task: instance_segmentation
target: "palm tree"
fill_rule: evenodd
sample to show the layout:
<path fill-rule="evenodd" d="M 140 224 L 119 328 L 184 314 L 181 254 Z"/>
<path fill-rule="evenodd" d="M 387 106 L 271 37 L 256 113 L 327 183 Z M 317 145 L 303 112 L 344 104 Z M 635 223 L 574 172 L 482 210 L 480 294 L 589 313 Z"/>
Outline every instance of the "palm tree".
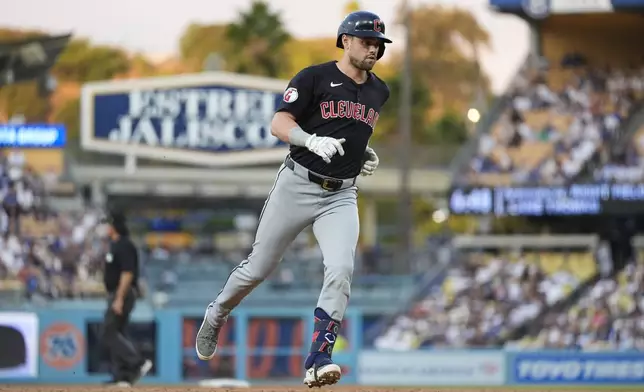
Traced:
<path fill-rule="evenodd" d="M 250 10 L 241 13 L 237 21 L 229 25 L 226 31 L 226 36 L 229 41 L 226 56 L 226 62 L 231 71 L 273 77 L 277 77 L 287 64 L 283 51 L 284 46 L 291 38 L 290 34 L 285 30 L 279 14 L 270 10 L 267 3 L 257 0 L 252 3 Z"/>

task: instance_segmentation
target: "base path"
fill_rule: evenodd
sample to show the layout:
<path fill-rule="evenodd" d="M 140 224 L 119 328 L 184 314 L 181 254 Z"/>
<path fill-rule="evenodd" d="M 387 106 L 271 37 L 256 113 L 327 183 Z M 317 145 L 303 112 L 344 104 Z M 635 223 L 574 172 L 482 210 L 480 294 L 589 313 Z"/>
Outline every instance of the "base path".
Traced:
<path fill-rule="evenodd" d="M 305 386 L 268 386 L 230 389 L 220 388 L 189 386 L 136 386 L 132 388 L 118 388 L 92 385 L 88 386 L 77 386 L 55 385 L 0 385 L 0 392 L 98 392 L 121 391 L 146 392 L 220 392 L 233 391 L 240 392 L 245 390 L 257 392 L 293 392 L 308 391 L 312 392 L 320 391 L 355 392 L 532 392 L 567 392 L 576 391 L 593 392 L 597 391 L 604 392 L 641 392 L 644 388 L 584 387 L 569 388 L 553 387 L 532 387 L 520 388 L 506 387 L 496 388 L 492 387 L 484 388 L 427 387 L 411 388 L 372 387 L 360 386 L 336 386 L 318 389 L 314 388 L 310 389 Z"/>

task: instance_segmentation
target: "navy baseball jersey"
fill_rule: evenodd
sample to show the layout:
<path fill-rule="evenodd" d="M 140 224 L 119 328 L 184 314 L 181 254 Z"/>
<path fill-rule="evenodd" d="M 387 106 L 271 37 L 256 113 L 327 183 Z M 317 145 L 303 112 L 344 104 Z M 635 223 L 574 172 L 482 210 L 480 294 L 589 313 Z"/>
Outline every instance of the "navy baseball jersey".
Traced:
<path fill-rule="evenodd" d="M 358 176 L 363 165 L 363 156 L 378 119 L 380 110 L 389 98 L 389 90 L 386 83 L 369 71 L 366 83 L 359 84 L 342 72 L 337 66 L 336 61 L 321 64 L 308 67 L 299 72 L 289 83 L 277 111 L 284 111 L 292 114 L 300 127 L 308 133 L 340 139 L 345 138 L 344 148 L 345 156 L 336 154 L 327 165 L 322 158 L 303 147 L 290 145 L 290 155 L 293 160 L 312 171 L 330 177 L 345 179 Z"/>

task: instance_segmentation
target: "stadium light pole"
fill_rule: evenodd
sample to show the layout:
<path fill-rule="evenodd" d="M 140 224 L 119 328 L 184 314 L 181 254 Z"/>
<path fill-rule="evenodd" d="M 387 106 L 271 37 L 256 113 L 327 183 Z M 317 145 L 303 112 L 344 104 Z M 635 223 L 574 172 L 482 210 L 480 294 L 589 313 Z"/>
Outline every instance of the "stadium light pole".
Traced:
<path fill-rule="evenodd" d="M 401 87 L 401 95 L 399 113 L 400 138 L 399 142 L 400 178 L 399 216 L 400 234 L 400 242 L 399 240 L 401 262 L 396 263 L 398 272 L 409 272 L 411 267 L 412 233 L 412 200 L 410 190 L 411 152 L 412 145 L 411 130 L 411 105 L 412 68 L 411 13 L 408 0 L 402 0 L 402 24 L 404 29 L 405 41 L 404 57 L 402 70 Z"/>

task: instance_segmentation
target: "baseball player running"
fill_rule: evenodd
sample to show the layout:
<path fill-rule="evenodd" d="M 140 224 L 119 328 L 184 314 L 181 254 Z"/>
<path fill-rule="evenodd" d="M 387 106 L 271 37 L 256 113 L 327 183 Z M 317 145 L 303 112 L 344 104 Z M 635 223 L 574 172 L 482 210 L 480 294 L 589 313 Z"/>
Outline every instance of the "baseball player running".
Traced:
<path fill-rule="evenodd" d="M 233 309 L 278 266 L 286 249 L 303 229 L 311 225 L 322 252 L 325 269 L 323 285 L 314 315 L 315 323 L 310 351 L 306 359 L 304 383 L 310 387 L 319 387 L 337 383 L 341 376 L 341 368 L 332 362 L 333 347 L 348 303 L 359 231 L 356 178 L 359 174 L 372 176 L 380 160 L 368 143 L 382 108 L 389 97 L 389 90 L 386 84 L 370 71 L 385 52 L 385 43 L 392 43 L 385 35 L 385 25 L 377 15 L 361 10 L 348 15 L 338 29 L 336 46 L 345 50 L 341 60 L 311 66 L 302 70 L 290 81 L 271 124 L 271 133 L 290 145 L 290 151 L 279 171 L 261 212 L 253 248 L 249 256 L 234 268 L 216 299 L 208 307 L 196 338 L 196 350 L 200 360 L 209 360 L 215 356 L 219 332 Z"/>

